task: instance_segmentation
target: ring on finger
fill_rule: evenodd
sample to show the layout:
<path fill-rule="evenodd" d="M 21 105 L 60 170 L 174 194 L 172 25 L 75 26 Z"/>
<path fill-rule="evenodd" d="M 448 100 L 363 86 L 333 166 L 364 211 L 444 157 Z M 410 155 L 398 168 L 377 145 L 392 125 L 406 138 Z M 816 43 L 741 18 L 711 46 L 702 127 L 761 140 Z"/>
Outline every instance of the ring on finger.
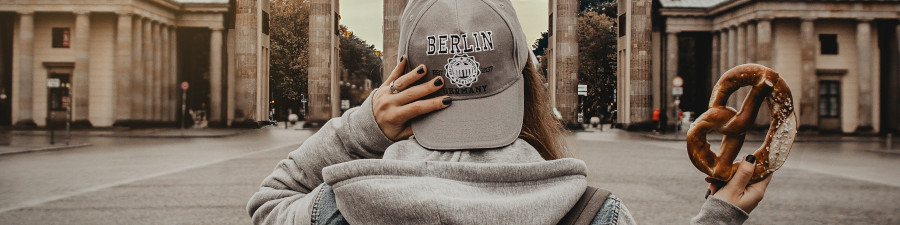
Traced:
<path fill-rule="evenodd" d="M 397 90 L 394 83 L 396 80 L 393 81 L 392 80 L 389 86 L 390 90 L 392 94 L 396 94 L 400 92 L 400 90 Z"/>

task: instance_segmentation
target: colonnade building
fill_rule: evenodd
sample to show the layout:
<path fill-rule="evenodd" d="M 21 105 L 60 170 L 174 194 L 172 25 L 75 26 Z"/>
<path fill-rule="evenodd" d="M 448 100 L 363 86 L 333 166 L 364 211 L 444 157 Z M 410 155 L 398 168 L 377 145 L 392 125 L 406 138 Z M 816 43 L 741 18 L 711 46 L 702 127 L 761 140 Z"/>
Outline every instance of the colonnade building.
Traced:
<path fill-rule="evenodd" d="M 235 122 L 254 122 L 267 119 L 268 112 L 268 30 L 268 1 L 234 0 L 73 0 L 63 2 L 47 0 L 0 0 L 0 95 L 0 125 L 45 126 L 49 118 L 65 118 L 60 114 L 71 108 L 72 120 L 77 124 L 96 127 L 143 124 L 175 124 L 181 121 L 182 88 L 180 84 L 185 80 L 189 85 L 185 102 L 188 109 L 206 111 L 210 124 L 226 125 Z M 241 24 L 235 32 L 235 24 Z"/>
<path fill-rule="evenodd" d="M 671 118 L 675 118 L 675 106 L 671 80 L 678 75 L 685 80 L 678 110 L 696 112 L 695 117 L 706 110 L 712 89 L 722 73 L 735 66 L 746 63 L 758 63 L 778 71 L 791 88 L 801 128 L 846 133 L 860 132 L 865 133 L 894 132 L 900 128 L 900 72 L 900 0 L 827 0 L 813 1 L 791 0 L 618 0 L 619 6 L 619 81 L 618 98 L 619 122 L 627 126 L 650 122 L 652 109 L 659 108 Z M 737 109 L 749 92 L 749 88 L 743 88 L 730 98 L 729 105 Z M 765 104 L 757 120 L 758 125 L 767 126 L 770 119 Z"/>

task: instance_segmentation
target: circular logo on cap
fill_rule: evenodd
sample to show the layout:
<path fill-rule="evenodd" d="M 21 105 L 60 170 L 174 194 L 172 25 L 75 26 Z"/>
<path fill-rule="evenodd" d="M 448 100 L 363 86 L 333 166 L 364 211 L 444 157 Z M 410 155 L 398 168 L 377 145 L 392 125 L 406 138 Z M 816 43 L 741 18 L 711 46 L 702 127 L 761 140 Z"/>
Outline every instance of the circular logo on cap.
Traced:
<path fill-rule="evenodd" d="M 464 87 L 470 87 L 473 83 L 477 82 L 477 78 L 480 74 L 479 63 L 475 60 L 474 56 L 469 56 L 466 54 L 459 54 L 447 59 L 448 63 L 444 66 L 446 73 L 446 77 L 454 84 L 461 88 Z"/>

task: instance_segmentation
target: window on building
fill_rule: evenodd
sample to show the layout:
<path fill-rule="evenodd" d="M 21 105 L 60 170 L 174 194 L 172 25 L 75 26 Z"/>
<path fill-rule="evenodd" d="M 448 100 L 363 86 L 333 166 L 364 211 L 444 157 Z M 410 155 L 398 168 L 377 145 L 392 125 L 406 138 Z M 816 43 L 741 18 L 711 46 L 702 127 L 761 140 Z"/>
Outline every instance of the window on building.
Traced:
<path fill-rule="evenodd" d="M 838 118 L 840 115 L 840 81 L 827 80 L 829 81 L 819 81 L 819 116 L 823 118 Z"/>
<path fill-rule="evenodd" d="M 261 29 L 262 33 L 266 35 L 269 35 L 269 15 L 267 12 L 263 11 L 261 17 L 262 15 L 262 20 Z"/>
<path fill-rule="evenodd" d="M 837 35 L 835 34 L 821 34 L 819 35 L 820 47 L 820 54 L 825 55 L 837 55 L 839 51 L 839 48 L 837 40 Z"/>
<path fill-rule="evenodd" d="M 620 14 L 618 18 L 618 27 L 619 25 L 618 37 L 622 37 L 625 35 L 626 31 L 626 14 Z"/>
<path fill-rule="evenodd" d="M 55 48 L 68 48 L 70 47 L 71 37 L 71 33 L 69 28 L 52 28 L 52 47 Z"/>

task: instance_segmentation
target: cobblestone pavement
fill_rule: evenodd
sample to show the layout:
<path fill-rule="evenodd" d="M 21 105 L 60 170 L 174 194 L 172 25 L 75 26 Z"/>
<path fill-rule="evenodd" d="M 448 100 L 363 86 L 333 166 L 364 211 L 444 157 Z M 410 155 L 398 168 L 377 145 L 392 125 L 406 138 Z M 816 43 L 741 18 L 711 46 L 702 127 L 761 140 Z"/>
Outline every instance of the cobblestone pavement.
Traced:
<path fill-rule="evenodd" d="M 827 143 L 799 142 L 794 144 L 791 154 L 784 166 L 776 172 L 763 200 L 745 224 L 900 224 L 900 174 L 900 154 L 868 150 L 879 143 L 853 142 Z M 705 176 L 690 164 L 683 141 L 663 141 L 647 138 L 640 134 L 629 133 L 617 130 L 578 132 L 568 139 L 577 156 L 587 162 L 589 169 L 589 181 L 591 185 L 607 188 L 622 199 L 640 224 L 684 224 L 699 211 L 706 189 Z M 762 142 L 746 142 L 739 156 L 751 154 Z M 718 143 L 712 143 L 712 149 L 718 149 Z"/>
<path fill-rule="evenodd" d="M 244 207 L 251 194 L 256 191 L 261 180 L 274 168 L 275 164 L 311 135 L 313 130 L 270 128 L 250 130 L 228 137 L 170 138 L 153 137 L 87 136 L 82 138 L 94 145 L 81 148 L 25 153 L 0 156 L 0 224 L 247 224 L 251 221 Z M 796 143 L 787 164 L 776 173 L 765 198 L 746 224 L 895 224 L 900 223 L 900 160 L 900 153 L 866 151 L 867 143 Z M 589 166 L 589 184 L 610 190 L 622 199 L 640 224 L 684 224 L 700 210 L 706 186 L 702 175 L 689 163 L 683 142 L 660 140 L 618 130 L 575 132 L 567 139 L 575 157 L 585 160 Z M 759 143 L 747 142 L 743 155 L 751 152 Z"/>

